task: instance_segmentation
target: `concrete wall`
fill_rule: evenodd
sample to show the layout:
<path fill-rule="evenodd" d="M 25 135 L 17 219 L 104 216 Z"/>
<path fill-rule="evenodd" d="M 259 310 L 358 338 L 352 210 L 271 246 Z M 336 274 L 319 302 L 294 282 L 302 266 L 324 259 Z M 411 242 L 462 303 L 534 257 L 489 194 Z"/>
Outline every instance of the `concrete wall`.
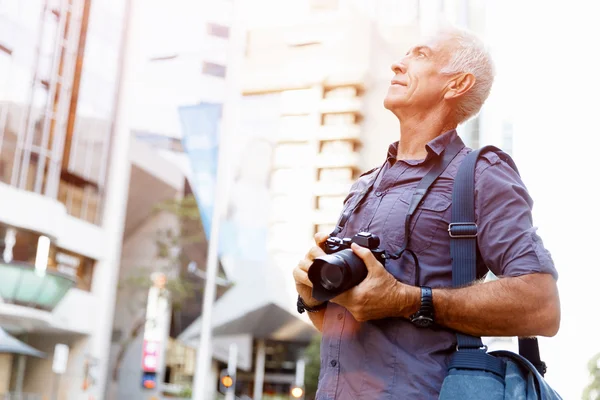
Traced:
<path fill-rule="evenodd" d="M 0 395 L 9 392 L 10 386 L 11 375 L 12 363 L 12 355 L 8 354 L 0 354 Z"/>
<path fill-rule="evenodd" d="M 68 345 L 70 349 L 66 373 L 60 379 L 58 387 L 58 399 L 63 400 L 88 399 L 82 390 L 82 386 L 84 377 L 84 372 L 83 368 L 85 355 L 89 340 L 85 337 L 70 335 L 46 334 L 29 334 L 27 343 L 36 348 L 46 353 L 48 357 L 44 359 L 40 359 L 28 357 L 26 363 L 25 376 L 23 390 L 26 393 L 34 393 L 51 398 L 53 387 L 54 374 L 52 374 L 52 364 L 54 348 L 55 344 L 60 343 Z"/>

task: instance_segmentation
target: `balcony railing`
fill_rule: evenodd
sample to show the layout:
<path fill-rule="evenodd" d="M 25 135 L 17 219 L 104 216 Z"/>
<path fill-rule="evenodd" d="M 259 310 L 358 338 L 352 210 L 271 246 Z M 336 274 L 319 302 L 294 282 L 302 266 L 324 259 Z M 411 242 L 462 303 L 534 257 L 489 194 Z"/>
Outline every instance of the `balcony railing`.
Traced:
<path fill-rule="evenodd" d="M 57 304 L 61 301 L 71 287 L 75 286 L 75 280 L 65 275 L 55 271 L 49 270 L 42 274 L 37 273 L 32 265 L 21 263 L 11 263 L 7 264 L 2 262 L 0 266 L 0 296 L 5 303 L 10 303 L 48 311 L 52 311 Z"/>

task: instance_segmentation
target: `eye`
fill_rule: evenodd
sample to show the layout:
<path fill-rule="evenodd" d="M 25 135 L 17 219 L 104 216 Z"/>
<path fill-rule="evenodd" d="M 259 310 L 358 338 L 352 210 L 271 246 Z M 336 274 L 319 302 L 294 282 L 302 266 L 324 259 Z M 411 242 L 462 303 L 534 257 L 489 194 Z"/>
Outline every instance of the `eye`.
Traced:
<path fill-rule="evenodd" d="M 418 53 L 418 57 L 426 57 L 426 54 L 424 52 L 420 51 Z"/>

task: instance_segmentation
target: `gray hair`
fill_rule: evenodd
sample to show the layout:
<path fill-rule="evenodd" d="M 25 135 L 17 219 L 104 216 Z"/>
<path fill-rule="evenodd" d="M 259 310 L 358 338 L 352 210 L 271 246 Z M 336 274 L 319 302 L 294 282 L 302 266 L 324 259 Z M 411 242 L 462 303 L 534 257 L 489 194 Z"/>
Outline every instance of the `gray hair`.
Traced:
<path fill-rule="evenodd" d="M 443 29 L 440 33 L 449 35 L 454 39 L 457 44 L 457 48 L 453 53 L 448 65 L 442 69 L 442 73 L 452 74 L 457 73 L 471 73 L 475 78 L 475 83 L 471 89 L 464 95 L 457 106 L 457 124 L 463 123 L 478 113 L 489 95 L 494 81 L 495 72 L 492 59 L 483 42 L 473 33 L 466 30 L 455 28 Z"/>

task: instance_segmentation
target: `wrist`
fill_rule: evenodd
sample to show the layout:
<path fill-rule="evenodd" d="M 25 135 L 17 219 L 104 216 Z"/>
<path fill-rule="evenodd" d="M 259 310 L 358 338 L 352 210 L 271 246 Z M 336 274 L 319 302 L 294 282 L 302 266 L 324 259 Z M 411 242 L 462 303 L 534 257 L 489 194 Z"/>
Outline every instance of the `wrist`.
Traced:
<path fill-rule="evenodd" d="M 405 287 L 404 294 L 404 300 L 403 302 L 404 306 L 402 309 L 402 317 L 409 318 L 419 310 L 421 306 L 421 289 L 422 288 L 408 285 L 402 285 Z"/>
<path fill-rule="evenodd" d="M 303 298 L 305 297 L 299 296 L 303 299 L 302 300 L 307 306 L 312 308 L 317 307 L 325 303 L 325 302 L 320 301 L 313 299 L 315 298 L 310 297 L 307 299 Z"/>

